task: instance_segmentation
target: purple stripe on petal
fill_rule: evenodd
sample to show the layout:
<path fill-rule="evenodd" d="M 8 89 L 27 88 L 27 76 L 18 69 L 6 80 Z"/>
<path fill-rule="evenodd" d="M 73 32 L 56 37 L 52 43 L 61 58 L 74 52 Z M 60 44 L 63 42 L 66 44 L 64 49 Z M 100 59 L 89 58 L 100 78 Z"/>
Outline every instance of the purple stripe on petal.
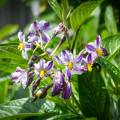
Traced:
<path fill-rule="evenodd" d="M 69 99 L 72 91 L 71 83 L 69 82 L 68 82 L 66 87 L 63 88 L 63 92 L 61 97 L 64 99 Z"/>
<path fill-rule="evenodd" d="M 92 53 L 88 54 L 87 59 L 88 64 L 89 63 L 92 63 L 92 54 L 90 54 Z"/>
<path fill-rule="evenodd" d="M 62 56 L 63 54 L 62 58 L 63 57 L 65 61 L 69 62 L 70 61 L 69 56 L 65 50 L 62 50 Z"/>
<path fill-rule="evenodd" d="M 100 47 L 101 43 L 101 40 L 100 35 L 98 36 L 97 37 L 95 42 L 97 47 Z"/>
<path fill-rule="evenodd" d="M 87 62 L 85 58 L 83 58 L 82 61 L 82 62 L 85 66 Z"/>
<path fill-rule="evenodd" d="M 99 48 L 103 51 L 103 56 L 108 56 L 108 54 L 107 50 L 102 47 Z"/>
<path fill-rule="evenodd" d="M 61 65 L 61 64 L 64 65 L 64 64 L 58 56 L 55 56 L 58 64 Z"/>
<path fill-rule="evenodd" d="M 48 62 L 48 63 L 45 69 L 46 71 L 50 71 L 53 67 L 53 61 L 52 61 Z"/>
<path fill-rule="evenodd" d="M 49 31 L 51 28 L 50 24 L 48 23 L 50 22 L 45 22 L 43 25 L 43 27 L 42 25 L 40 29 L 44 31 Z"/>
<path fill-rule="evenodd" d="M 35 34 L 35 33 L 31 31 L 30 33 L 29 31 L 29 37 L 33 37 Z"/>
<path fill-rule="evenodd" d="M 74 60 L 74 62 L 79 63 L 81 63 L 84 55 L 83 52 L 79 57 Z"/>
<path fill-rule="evenodd" d="M 51 96 L 53 97 L 60 94 L 61 89 L 59 88 L 55 85 L 54 85 L 52 89 Z"/>
<path fill-rule="evenodd" d="M 95 52 L 96 49 L 94 44 L 87 44 L 86 49 L 87 52 Z"/>
<path fill-rule="evenodd" d="M 73 76 L 72 75 L 70 71 L 68 69 L 67 71 L 67 75 L 69 79 Z"/>
<path fill-rule="evenodd" d="M 37 42 L 38 43 L 39 38 L 35 36 L 31 37 L 29 37 L 28 40 L 28 42 L 35 42 L 33 43 Z"/>
<path fill-rule="evenodd" d="M 45 43 L 49 41 L 50 39 L 49 35 L 45 33 L 42 33 L 42 39 L 44 43 L 45 41 Z"/>
<path fill-rule="evenodd" d="M 39 22 L 38 21 L 34 21 L 33 26 L 34 28 L 38 28 L 39 26 Z"/>
<path fill-rule="evenodd" d="M 40 62 L 39 66 L 40 64 L 40 69 L 43 68 L 44 70 L 44 66 L 45 60 L 42 58 L 41 57 L 39 64 Z"/>

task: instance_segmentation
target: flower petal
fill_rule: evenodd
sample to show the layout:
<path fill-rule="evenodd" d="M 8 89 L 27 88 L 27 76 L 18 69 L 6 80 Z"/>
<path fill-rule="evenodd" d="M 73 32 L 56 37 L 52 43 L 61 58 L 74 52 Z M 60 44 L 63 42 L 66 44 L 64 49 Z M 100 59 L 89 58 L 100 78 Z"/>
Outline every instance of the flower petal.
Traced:
<path fill-rule="evenodd" d="M 102 50 L 104 55 L 102 56 L 108 56 L 108 54 L 107 50 L 102 47 L 99 48 Z"/>
<path fill-rule="evenodd" d="M 49 35 L 45 33 L 42 32 L 42 39 L 43 43 L 47 43 L 50 39 Z"/>
<path fill-rule="evenodd" d="M 65 83 L 63 74 L 59 71 L 56 71 L 53 79 L 54 84 L 58 87 L 61 88 L 63 87 Z"/>
<path fill-rule="evenodd" d="M 55 56 L 58 64 L 60 65 L 64 65 L 64 64 L 58 56 Z"/>
<path fill-rule="evenodd" d="M 44 69 L 45 64 L 45 60 L 42 58 L 41 57 L 39 64 L 40 62 L 39 66 L 40 70 L 41 68 Z"/>
<path fill-rule="evenodd" d="M 74 62 L 78 64 L 81 63 L 84 55 L 83 52 L 81 55 L 74 59 Z"/>
<path fill-rule="evenodd" d="M 46 50 L 47 54 L 50 54 L 52 51 L 53 50 L 49 48 L 47 49 Z"/>
<path fill-rule="evenodd" d="M 49 31 L 51 28 L 50 24 L 49 23 L 49 22 L 43 20 L 39 22 L 40 28 L 40 30 L 45 31 Z"/>
<path fill-rule="evenodd" d="M 51 96 L 53 97 L 60 94 L 61 89 L 59 88 L 55 85 L 54 85 L 52 89 Z"/>
<path fill-rule="evenodd" d="M 35 44 L 35 42 L 39 43 L 40 42 L 39 37 L 35 36 L 31 37 L 29 37 L 28 40 L 28 42 L 34 42 Z"/>
<path fill-rule="evenodd" d="M 46 71 L 50 71 L 53 67 L 54 63 L 53 65 L 53 61 L 50 61 L 46 63 L 45 69 Z"/>
<path fill-rule="evenodd" d="M 27 61 L 28 60 L 28 56 L 26 50 L 24 49 L 23 48 L 22 53 L 23 59 L 24 57 Z"/>
<path fill-rule="evenodd" d="M 69 56 L 66 50 L 62 50 L 61 55 L 61 56 L 65 61 L 69 62 L 70 61 Z"/>
<path fill-rule="evenodd" d="M 92 52 L 96 52 L 94 51 L 96 50 L 95 43 L 91 42 L 92 43 L 88 43 L 86 47 L 86 51 L 90 53 Z"/>
<path fill-rule="evenodd" d="M 24 45 L 25 45 L 25 49 L 26 51 L 31 49 L 32 48 L 32 44 L 30 43 L 25 42 Z"/>
<path fill-rule="evenodd" d="M 34 23 L 30 25 L 29 31 L 34 31 L 39 30 L 39 22 L 38 21 L 34 21 Z"/>
<path fill-rule="evenodd" d="M 101 39 L 100 36 L 101 35 L 97 36 L 95 43 L 97 47 L 100 47 L 101 43 Z"/>
<path fill-rule="evenodd" d="M 19 41 L 24 43 L 25 41 L 25 39 L 24 32 L 19 31 L 18 34 Z"/>
<path fill-rule="evenodd" d="M 90 63 L 94 62 L 93 61 L 92 58 L 92 54 L 90 54 L 92 53 L 88 54 L 87 58 L 87 62 Z"/>
<path fill-rule="evenodd" d="M 63 88 L 63 92 L 61 97 L 64 99 L 69 99 L 72 91 L 72 89 L 70 81 L 68 81 L 67 84 L 67 86 Z"/>

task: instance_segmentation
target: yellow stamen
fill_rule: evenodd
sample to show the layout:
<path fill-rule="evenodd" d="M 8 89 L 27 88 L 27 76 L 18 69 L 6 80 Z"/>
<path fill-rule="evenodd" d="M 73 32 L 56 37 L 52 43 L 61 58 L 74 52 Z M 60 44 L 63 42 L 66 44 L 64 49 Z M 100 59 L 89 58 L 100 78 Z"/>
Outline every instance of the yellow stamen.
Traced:
<path fill-rule="evenodd" d="M 103 55 L 103 51 L 98 47 L 96 51 L 98 55 L 99 56 Z"/>
<path fill-rule="evenodd" d="M 24 44 L 22 43 L 18 46 L 18 50 L 19 48 L 21 52 L 24 47 Z"/>
<path fill-rule="evenodd" d="M 46 70 L 42 69 L 40 71 L 40 76 L 41 78 L 44 77 L 45 71 Z"/>
<path fill-rule="evenodd" d="M 39 98 L 42 92 L 42 90 L 38 90 L 36 94 L 37 98 Z"/>
<path fill-rule="evenodd" d="M 68 68 L 71 69 L 73 68 L 73 62 L 68 62 Z"/>
<path fill-rule="evenodd" d="M 92 67 L 91 63 L 87 63 L 86 65 L 88 69 L 88 71 L 92 72 L 90 71 L 92 71 Z"/>

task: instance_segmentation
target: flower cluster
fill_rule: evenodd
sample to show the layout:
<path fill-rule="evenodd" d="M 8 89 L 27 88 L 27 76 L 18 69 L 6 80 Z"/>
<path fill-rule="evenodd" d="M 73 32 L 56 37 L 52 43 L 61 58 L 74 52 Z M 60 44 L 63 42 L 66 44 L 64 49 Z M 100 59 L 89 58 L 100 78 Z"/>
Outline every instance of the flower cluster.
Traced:
<path fill-rule="evenodd" d="M 106 50 L 102 47 L 101 46 L 101 41 L 100 36 L 97 36 L 95 42 L 88 43 L 85 49 L 81 51 L 80 51 L 79 55 L 74 55 L 68 50 L 62 50 L 61 55 L 62 56 L 54 56 L 55 57 L 58 64 L 59 65 L 63 65 L 65 69 L 61 70 L 55 65 L 54 64 L 53 59 L 53 55 L 66 39 L 67 32 L 70 37 L 72 36 L 68 32 L 67 28 L 64 24 L 60 23 L 57 27 L 54 28 L 54 32 L 51 37 L 45 32 L 48 32 L 51 28 L 50 23 L 43 20 L 39 22 L 37 21 L 30 25 L 29 31 L 28 40 L 26 43 L 24 33 L 20 31 L 18 34 L 18 39 L 19 37 L 20 44 L 18 47 L 22 53 L 24 59 L 28 60 L 27 50 L 33 49 L 33 53 L 31 57 L 28 62 L 28 66 L 29 67 L 24 70 L 19 67 L 17 67 L 16 71 L 11 74 L 12 79 L 11 80 L 16 83 L 18 82 L 22 83 L 24 90 L 27 86 L 31 85 L 31 92 L 33 97 L 34 95 L 34 99 L 30 102 L 33 102 L 39 98 L 41 99 L 45 97 L 47 95 L 47 91 L 52 87 L 51 97 L 52 96 L 53 97 L 62 93 L 61 96 L 64 99 L 69 99 L 72 91 L 71 83 L 70 79 L 74 74 L 78 74 L 79 75 L 87 71 L 87 70 L 91 72 L 96 60 L 100 56 L 107 56 L 108 54 Z M 57 34 L 61 34 L 60 40 L 58 46 L 56 46 L 55 50 L 51 51 L 50 47 L 47 50 L 47 46 L 56 35 L 59 35 Z M 41 88 L 38 88 L 42 79 L 47 79 L 45 78 L 50 77 L 53 81 L 53 82 L 45 87 Z M 38 56 L 35 55 L 35 51 L 39 48 L 44 52 Z M 47 56 L 47 63 L 44 59 L 44 56 Z M 34 79 L 36 75 L 37 79 Z M 38 61 L 36 64 L 36 60 Z"/>

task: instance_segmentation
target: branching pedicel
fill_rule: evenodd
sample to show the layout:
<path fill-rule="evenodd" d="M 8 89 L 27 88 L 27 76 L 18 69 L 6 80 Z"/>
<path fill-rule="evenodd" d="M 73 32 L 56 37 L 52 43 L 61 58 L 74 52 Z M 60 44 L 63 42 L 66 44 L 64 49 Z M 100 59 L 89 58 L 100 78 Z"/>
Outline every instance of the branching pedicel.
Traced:
<path fill-rule="evenodd" d="M 24 89 L 32 83 L 31 88 L 32 96 L 34 96 L 34 99 L 30 102 L 33 102 L 39 98 L 41 99 L 45 97 L 47 95 L 47 91 L 53 86 L 51 94 L 52 97 L 58 95 L 59 95 L 61 91 L 62 93 L 61 97 L 64 99 L 69 99 L 71 94 L 72 90 L 70 79 L 71 79 L 72 75 L 77 74 L 82 74 L 82 73 L 87 71 L 87 70 L 91 72 L 96 60 L 99 56 L 107 56 L 108 54 L 106 50 L 99 45 L 101 45 L 101 41 L 100 36 L 97 36 L 97 38 L 94 43 L 88 43 L 85 49 L 81 51 L 79 55 L 73 55 L 70 51 L 66 50 L 62 50 L 61 55 L 62 56 L 55 56 L 56 60 L 59 65 L 64 65 L 66 69 L 64 69 L 60 72 L 58 67 L 55 66 L 53 61 L 52 58 L 55 53 L 57 50 L 62 44 L 66 39 L 66 35 L 68 31 L 68 30 L 65 25 L 61 23 L 56 27 L 55 28 L 51 38 L 49 36 L 46 32 L 48 32 L 51 28 L 50 23 L 43 20 L 39 22 L 37 21 L 36 21 L 30 26 L 29 31 L 28 42 L 25 42 L 25 38 L 24 33 L 20 31 L 18 34 L 19 41 L 21 42 L 19 46 L 18 47 L 22 53 L 24 59 L 28 60 L 27 50 L 33 49 L 33 54 L 30 59 L 28 63 L 28 68 L 24 70 L 19 67 L 17 67 L 16 71 L 11 74 L 13 82 L 17 83 L 18 82 L 22 83 Z M 56 47 L 52 52 L 50 48 L 46 49 L 48 45 L 54 37 L 59 34 L 61 34 L 60 41 L 57 47 Z M 39 84 L 42 79 L 47 79 L 45 78 L 49 77 L 53 78 L 53 83 L 43 88 L 38 88 Z M 36 52 L 37 48 L 39 48 L 44 52 L 38 56 L 35 55 L 35 50 Z M 47 55 L 49 61 L 46 62 L 43 58 L 44 55 Z M 40 58 L 40 60 L 37 64 L 33 62 Z M 36 73 L 37 77 L 36 80 L 32 81 Z M 84 53 L 83 52 L 87 53 L 87 57 Z M 53 70 L 54 72 L 50 71 Z"/>

